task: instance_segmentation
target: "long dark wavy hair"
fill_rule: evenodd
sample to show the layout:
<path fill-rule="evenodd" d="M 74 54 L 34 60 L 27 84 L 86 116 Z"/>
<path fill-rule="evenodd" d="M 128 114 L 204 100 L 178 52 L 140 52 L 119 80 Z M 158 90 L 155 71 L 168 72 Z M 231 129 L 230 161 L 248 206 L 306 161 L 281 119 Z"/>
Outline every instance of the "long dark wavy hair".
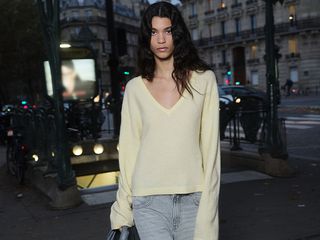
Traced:
<path fill-rule="evenodd" d="M 193 96 L 191 88 L 193 88 L 189 81 L 191 77 L 191 71 L 202 72 L 211 68 L 198 56 L 198 53 L 192 41 L 190 33 L 179 10 L 173 5 L 167 2 L 162 1 L 150 5 L 145 11 L 142 18 L 139 35 L 138 64 L 138 73 L 144 78 L 151 82 L 154 77 L 155 65 L 154 56 L 150 48 L 151 35 L 152 29 L 152 18 L 156 16 L 160 17 L 169 18 L 171 21 L 172 26 L 171 28 L 173 39 L 174 48 L 173 52 L 174 64 L 174 70 L 172 73 L 172 77 L 176 84 L 179 93 L 181 97 L 185 89 Z"/>

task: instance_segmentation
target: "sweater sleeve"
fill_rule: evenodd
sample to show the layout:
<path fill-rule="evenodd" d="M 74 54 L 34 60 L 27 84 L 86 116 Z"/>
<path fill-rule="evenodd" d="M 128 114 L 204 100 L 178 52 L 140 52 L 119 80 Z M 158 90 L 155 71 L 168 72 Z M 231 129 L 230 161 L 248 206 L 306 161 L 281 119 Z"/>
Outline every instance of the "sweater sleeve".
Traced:
<path fill-rule="evenodd" d="M 121 113 L 121 121 L 119 137 L 119 148 L 118 146 L 119 164 L 120 171 L 119 178 L 118 189 L 116 195 L 116 201 L 112 204 L 111 209 L 110 215 L 111 229 L 119 229 L 120 227 L 125 225 L 130 227 L 134 225 L 133 219 L 132 208 L 131 183 L 131 179 L 136 158 L 138 152 L 140 141 L 140 125 L 138 121 L 138 114 L 134 110 L 134 98 L 131 99 L 129 90 L 130 84 L 130 80 L 127 84 L 123 99 Z"/>
<path fill-rule="evenodd" d="M 200 147 L 202 154 L 202 163 L 204 174 L 204 186 L 199 205 L 195 228 L 194 240 L 218 240 L 219 236 L 219 225 L 218 206 L 220 187 L 220 174 L 221 170 L 220 155 L 219 119 L 219 97 L 215 74 L 210 70 L 208 74 L 204 77 L 208 77 L 206 90 L 205 94 L 201 119 L 200 142 Z"/>

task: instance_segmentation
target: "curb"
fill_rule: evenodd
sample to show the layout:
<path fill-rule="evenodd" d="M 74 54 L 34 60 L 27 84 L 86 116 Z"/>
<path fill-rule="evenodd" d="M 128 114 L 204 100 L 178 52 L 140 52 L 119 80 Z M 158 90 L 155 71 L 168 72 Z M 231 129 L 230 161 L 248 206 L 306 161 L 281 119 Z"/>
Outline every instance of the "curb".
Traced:
<path fill-rule="evenodd" d="M 295 175 L 296 171 L 290 166 L 288 161 L 283 159 L 272 158 L 269 154 L 263 154 L 261 155 L 257 153 L 242 151 L 241 152 L 231 151 L 221 147 L 221 156 L 222 166 L 227 167 L 247 167 L 250 169 L 255 170 L 274 177 L 291 177 Z"/>
<path fill-rule="evenodd" d="M 31 184 L 37 189 L 51 200 L 49 203 L 52 209 L 62 210 L 67 209 L 73 208 L 80 205 L 82 203 L 82 199 L 76 185 L 63 190 L 60 189 L 57 183 L 56 177 L 51 176 L 45 177 L 42 170 L 34 168 L 36 169 L 31 169 L 26 172 L 27 178 L 30 179 Z"/>

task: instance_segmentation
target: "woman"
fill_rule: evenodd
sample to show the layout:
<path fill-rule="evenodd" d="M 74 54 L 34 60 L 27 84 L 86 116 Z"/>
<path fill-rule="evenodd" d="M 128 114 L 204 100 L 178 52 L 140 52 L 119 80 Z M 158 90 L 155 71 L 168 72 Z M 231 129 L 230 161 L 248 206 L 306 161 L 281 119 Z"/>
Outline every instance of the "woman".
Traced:
<path fill-rule="evenodd" d="M 64 89 L 63 96 L 66 98 L 74 98 L 76 97 L 76 93 L 75 91 L 76 87 L 79 83 L 81 81 L 76 71 L 72 60 L 62 61 L 61 71 L 62 75 L 62 81 Z"/>
<path fill-rule="evenodd" d="M 219 102 L 218 92 L 215 75 L 199 57 L 192 43 L 190 35 L 181 15 L 176 7 L 166 2 L 159 2 L 149 6 L 146 10 L 141 22 L 139 42 L 139 57 L 138 62 L 140 74 L 128 82 L 125 90 L 121 113 L 122 117 L 119 140 L 119 164 L 120 168 L 119 183 L 116 199 L 111 208 L 110 220 L 112 229 L 120 229 L 124 226 L 131 226 L 135 225 L 142 240 L 169 240 L 173 239 L 190 240 L 213 240 L 218 239 L 218 205 L 220 182 Z"/>

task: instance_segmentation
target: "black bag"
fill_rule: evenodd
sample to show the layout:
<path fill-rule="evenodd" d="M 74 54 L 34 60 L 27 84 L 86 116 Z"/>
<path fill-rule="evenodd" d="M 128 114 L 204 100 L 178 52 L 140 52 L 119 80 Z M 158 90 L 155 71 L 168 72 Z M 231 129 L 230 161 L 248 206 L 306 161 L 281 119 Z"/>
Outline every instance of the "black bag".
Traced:
<path fill-rule="evenodd" d="M 108 234 L 106 240 L 140 240 L 137 229 L 136 230 L 135 224 L 134 226 L 125 228 L 124 228 L 121 233 L 120 230 L 113 230 L 111 229 Z"/>

